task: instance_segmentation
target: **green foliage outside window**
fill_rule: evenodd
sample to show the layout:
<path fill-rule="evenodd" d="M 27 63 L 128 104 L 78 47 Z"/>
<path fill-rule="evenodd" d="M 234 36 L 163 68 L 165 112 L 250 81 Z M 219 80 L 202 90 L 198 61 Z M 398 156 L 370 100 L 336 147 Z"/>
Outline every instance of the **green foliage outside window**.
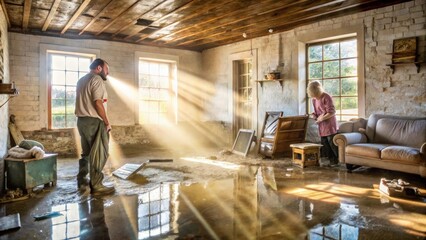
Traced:
<path fill-rule="evenodd" d="M 357 43 L 356 39 L 344 39 L 346 40 L 320 43 L 316 43 L 313 45 L 307 47 L 308 59 L 307 67 L 308 71 L 308 83 L 314 80 L 317 80 L 321 82 L 325 91 L 333 96 L 334 103 L 338 120 L 346 120 L 358 116 L 358 101 L 357 54 Z M 312 113 L 312 107 L 311 100 L 309 97 L 308 102 L 308 110 Z"/>

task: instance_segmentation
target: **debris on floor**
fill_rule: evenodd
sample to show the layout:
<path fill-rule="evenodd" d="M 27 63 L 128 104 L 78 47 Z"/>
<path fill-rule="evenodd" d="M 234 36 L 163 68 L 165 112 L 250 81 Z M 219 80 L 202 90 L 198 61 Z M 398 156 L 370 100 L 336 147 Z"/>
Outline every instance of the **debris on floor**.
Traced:
<path fill-rule="evenodd" d="M 126 180 L 132 177 L 149 163 L 168 162 L 173 162 L 173 159 L 151 159 L 147 161 L 140 164 L 136 164 L 130 163 L 125 164 L 121 167 L 114 171 L 113 172 L 112 174 L 115 176 L 120 178 Z"/>
<path fill-rule="evenodd" d="M 417 197 L 421 196 L 418 188 L 413 186 L 410 186 L 410 184 L 401 179 L 396 179 L 390 180 L 383 178 L 381 178 L 379 188 L 380 192 L 381 192 L 391 197 Z"/>
<path fill-rule="evenodd" d="M 7 216 L 1 217 L 0 218 L 0 232 L 17 229 L 21 228 L 20 215 L 19 213 L 15 213 L 17 214 L 12 214 Z"/>
<path fill-rule="evenodd" d="M 5 195 L 4 197 L 0 198 L 0 203 L 4 203 L 23 200 L 30 198 L 28 194 L 24 194 L 22 190 L 18 188 L 15 190 L 8 190 Z"/>

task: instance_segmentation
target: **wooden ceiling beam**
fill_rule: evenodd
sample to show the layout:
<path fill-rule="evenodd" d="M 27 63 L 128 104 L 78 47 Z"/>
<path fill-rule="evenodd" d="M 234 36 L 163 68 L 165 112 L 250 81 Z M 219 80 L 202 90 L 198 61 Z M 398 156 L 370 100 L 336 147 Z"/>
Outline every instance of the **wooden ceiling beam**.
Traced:
<path fill-rule="evenodd" d="M 139 42 L 143 41 L 144 39 L 148 38 L 153 35 L 157 32 L 162 30 L 163 29 L 176 25 L 180 22 L 182 22 L 192 18 L 200 14 L 199 12 L 195 11 L 192 14 L 186 15 L 181 19 L 180 20 L 167 25 L 160 29 L 151 33 L 141 37 L 138 41 Z M 233 0 L 229 0 L 224 2 L 223 3 L 219 1 L 216 1 L 208 6 L 207 8 L 203 9 L 203 11 L 207 12 L 215 8 L 220 5 L 227 4 L 231 2 L 233 2 Z"/>
<path fill-rule="evenodd" d="M 61 32 L 61 34 L 63 34 L 67 31 L 69 27 L 71 27 L 74 22 L 81 14 L 90 2 L 92 0 L 84 0 L 84 1 L 77 10 L 68 22 Z"/>
<path fill-rule="evenodd" d="M 132 19 L 132 21 L 128 24 L 126 25 L 122 28 L 113 34 L 113 37 L 115 37 L 115 36 L 129 27 L 135 25 L 135 21 L 136 21 L 141 18 L 145 15 L 154 10 L 158 7 L 163 4 L 169 0 L 165 0 L 161 2 L 160 2 L 147 11 L 140 15 L 136 19 Z M 128 39 L 130 35 L 125 38 L 123 39 Z"/>
<path fill-rule="evenodd" d="M 280 22 L 286 22 L 283 25 L 274 27 L 275 32 L 280 32 L 295 28 L 295 26 L 299 26 L 303 25 L 308 24 L 316 20 L 326 19 L 324 17 L 333 17 L 343 11 L 350 13 L 356 11 L 361 8 L 364 3 L 375 2 L 378 0 L 368 0 L 361 3 L 351 0 L 346 2 L 351 4 L 340 7 L 341 8 L 337 7 L 324 11 L 317 8 L 310 13 L 304 13 L 305 18 L 301 19 L 297 19 L 286 16 L 281 16 L 280 18 L 274 19 Z M 197 43 L 193 42 L 190 46 L 194 48 L 198 48 L 205 49 L 202 47 L 210 44 L 214 46 L 223 45 L 232 42 L 236 42 L 240 39 L 243 40 L 239 32 L 230 36 L 229 35 L 223 38 L 215 38 L 213 41 L 211 38 L 206 40 L 202 40 Z M 250 27 L 245 27 L 240 30 L 247 31 L 247 35 L 248 35 L 250 39 L 266 35 L 260 30 L 249 32 Z M 265 22 L 260 25 L 266 26 L 270 24 Z"/>
<path fill-rule="evenodd" d="M 287 1 L 269 1 L 258 2 L 245 8 L 236 8 L 236 11 L 227 11 L 227 13 L 222 15 L 218 15 L 217 17 L 209 18 L 205 21 L 198 24 L 198 28 L 199 27 L 205 24 L 225 18 L 235 16 L 244 16 L 244 13 L 250 13 L 248 17 L 243 19 L 249 19 L 258 14 L 266 8 L 270 10 L 278 8 L 282 8 L 303 2 L 307 1 L 309 0 L 297 1 L 291 1 L 287 0 Z M 172 42 L 180 40 L 180 39 L 199 34 L 199 32 L 195 32 L 184 34 L 186 33 L 181 33 L 189 30 L 191 31 L 194 27 L 190 24 L 187 26 L 182 28 L 174 31 L 170 34 L 164 35 L 157 38 L 153 41 L 155 42 L 167 37 L 174 36 L 177 34 L 179 34 L 183 36 L 167 41 L 168 42 Z M 211 28 L 218 28 L 217 24 Z M 219 26 L 220 27 L 226 26 L 226 23 Z M 218 9 L 218 11 L 222 11 L 224 9 Z M 206 29 L 201 30 L 204 32 Z"/>
<path fill-rule="evenodd" d="M 29 20 L 31 9 L 32 4 L 32 0 L 25 0 L 24 5 L 23 15 L 22 24 L 22 29 L 25 31 L 28 27 Z"/>
<path fill-rule="evenodd" d="M 61 1 L 62 0 L 55 0 L 50 10 L 45 22 L 42 28 L 42 31 L 46 31 L 56 12 L 58 8 Z"/>
<path fill-rule="evenodd" d="M 248 20 L 253 19 L 257 16 L 266 14 L 264 8 L 259 5 L 254 5 L 247 9 L 240 9 L 234 12 L 230 12 L 228 15 L 232 16 L 232 15 L 236 16 L 235 20 L 220 24 L 216 24 L 212 27 L 205 27 L 202 31 L 198 31 L 187 34 L 183 33 L 181 37 L 175 38 L 167 42 L 175 42 L 192 36 L 199 35 L 206 32 L 209 32 L 215 29 L 220 29 L 222 32 L 224 27 L 231 25 L 239 25 L 238 23 Z M 304 1 L 305 2 L 309 0 L 303 0 L 299 1 L 290 1 L 286 2 L 278 1 L 269 4 L 267 3 L 268 9 L 267 13 L 271 10 L 275 12 L 280 12 L 284 9 L 289 12 L 292 12 L 292 7 L 299 5 L 304 5 Z M 244 15 L 247 17 L 238 17 L 241 13 L 248 11 L 252 13 L 249 15 Z M 266 17 L 270 20 L 270 15 Z M 230 28 L 234 29 L 237 27 L 232 27 Z"/>
<path fill-rule="evenodd" d="M 124 16 L 126 13 L 132 9 L 137 6 L 137 4 L 142 0 L 137 0 L 137 1 L 132 4 L 132 5 L 127 8 L 122 12 L 108 24 L 105 26 L 99 31 L 94 35 L 98 36 L 99 35 L 113 24 L 120 19 L 120 17 Z"/>
<path fill-rule="evenodd" d="M 177 12 L 188 8 L 196 2 L 198 2 L 194 0 L 192 0 L 174 9 L 168 13 L 164 15 L 160 18 L 154 21 L 151 25 L 154 25 L 155 27 L 155 24 L 165 19 L 171 15 Z M 127 25 L 120 30 L 114 34 L 114 36 L 119 33 L 123 31 L 129 27 L 134 24 L 134 22 Z M 123 39 L 128 39 L 138 34 L 139 30 L 138 32 L 131 34 L 130 34 Z M 145 13 L 138 18 L 141 18 L 147 13 Z M 157 6 L 154 7 L 154 8 L 149 11 L 151 11 Z"/>
<path fill-rule="evenodd" d="M 223 27 L 234 24 L 230 28 L 234 31 L 242 28 L 246 28 L 250 29 L 251 26 L 260 24 L 264 22 L 270 22 L 268 27 L 264 30 L 266 31 L 270 28 L 272 28 L 275 26 L 274 21 L 284 16 L 286 19 L 290 19 L 294 16 L 297 16 L 303 13 L 323 7 L 340 4 L 346 0 L 322 0 L 322 4 L 318 5 L 318 1 L 312 4 L 312 2 L 307 4 L 302 1 L 295 1 L 291 4 L 277 8 L 272 11 L 264 11 L 258 14 L 254 14 L 255 17 L 250 16 L 245 18 L 239 19 L 234 20 L 221 25 L 215 26 L 209 29 L 206 29 L 198 33 L 198 37 L 176 44 L 179 45 L 186 45 L 197 41 L 201 39 L 210 38 L 219 35 L 228 33 L 222 30 Z M 192 35 L 188 35 L 181 37 L 168 42 L 173 42 L 190 37 Z M 248 20 L 249 24 L 240 24 L 241 22 L 247 20 Z M 282 13 L 282 9 L 286 9 L 287 14 L 283 15 Z M 207 33 L 209 35 L 200 35 L 203 33 Z M 271 15 L 276 17 L 272 18 L 270 17 Z M 220 30 L 215 32 L 214 30 Z"/>
<path fill-rule="evenodd" d="M 83 34 L 100 16 L 104 13 L 113 2 L 113 0 L 110 0 L 106 6 L 89 22 L 80 32 L 79 35 Z"/>
<path fill-rule="evenodd" d="M 11 26 L 11 25 L 8 15 L 7 10 L 5 5 L 4 0 L 0 0 L 1 6 L 5 15 L 5 16 L 7 23 L 9 29 Z"/>

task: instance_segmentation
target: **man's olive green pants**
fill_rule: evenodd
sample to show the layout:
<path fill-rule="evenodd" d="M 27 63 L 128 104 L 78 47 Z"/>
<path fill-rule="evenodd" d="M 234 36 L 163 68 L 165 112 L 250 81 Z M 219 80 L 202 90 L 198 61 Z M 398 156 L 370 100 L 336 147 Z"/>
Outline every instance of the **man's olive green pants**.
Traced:
<path fill-rule="evenodd" d="M 97 118 L 87 117 L 79 117 L 77 121 L 77 126 L 81 139 L 81 144 L 82 150 L 81 159 L 79 159 L 79 171 L 77 177 L 78 180 L 84 179 L 90 171 L 90 183 L 91 187 L 98 186 L 102 184 L 103 176 L 104 178 L 102 171 L 106 163 L 108 156 L 109 133 L 107 131 L 105 125 L 103 121 Z"/>

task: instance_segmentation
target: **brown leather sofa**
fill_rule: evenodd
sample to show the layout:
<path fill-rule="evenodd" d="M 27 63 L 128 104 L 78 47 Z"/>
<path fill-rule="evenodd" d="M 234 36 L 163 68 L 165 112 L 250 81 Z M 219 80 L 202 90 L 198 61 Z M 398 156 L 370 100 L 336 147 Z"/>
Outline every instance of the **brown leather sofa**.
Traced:
<path fill-rule="evenodd" d="M 353 132 L 337 134 L 332 141 L 338 146 L 339 152 L 339 159 L 340 163 L 345 163 L 348 170 L 352 170 L 356 166 L 365 166 L 379 168 L 416 174 L 426 177 L 426 118 L 416 117 L 408 117 L 377 114 L 372 114 L 365 123 L 362 118 L 348 123 L 348 125 L 356 126 Z"/>

